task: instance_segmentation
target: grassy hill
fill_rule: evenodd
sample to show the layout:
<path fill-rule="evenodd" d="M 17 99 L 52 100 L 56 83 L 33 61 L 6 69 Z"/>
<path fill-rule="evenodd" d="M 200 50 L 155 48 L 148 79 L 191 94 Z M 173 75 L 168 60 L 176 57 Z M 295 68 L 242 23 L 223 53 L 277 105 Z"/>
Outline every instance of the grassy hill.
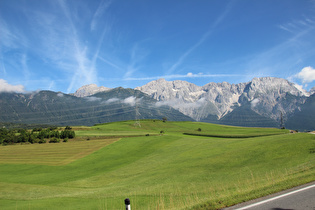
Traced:
<path fill-rule="evenodd" d="M 139 127 L 134 121 L 129 121 L 101 124 L 91 127 L 76 127 L 76 139 L 67 143 L 35 145 L 17 145 L 0 147 L 0 206 L 4 209 L 124 209 L 124 198 L 131 198 L 131 209 L 215 209 L 258 197 L 297 185 L 315 180 L 315 152 L 315 135 L 302 133 L 296 134 L 291 134 L 286 130 L 270 128 L 245 128 L 193 122 L 163 122 L 159 120 L 142 120 Z M 183 135 L 188 132 L 193 135 Z M 213 134 L 218 137 L 208 137 Z M 162 130 L 164 134 L 160 136 Z"/>

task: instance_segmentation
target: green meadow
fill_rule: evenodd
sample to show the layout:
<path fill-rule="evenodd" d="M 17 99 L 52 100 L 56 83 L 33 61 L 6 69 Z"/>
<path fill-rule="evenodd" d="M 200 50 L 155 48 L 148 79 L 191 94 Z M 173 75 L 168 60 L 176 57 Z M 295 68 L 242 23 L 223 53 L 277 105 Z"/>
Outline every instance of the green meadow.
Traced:
<path fill-rule="evenodd" d="M 299 185 L 315 180 L 315 135 L 304 133 L 291 133 L 287 130 L 268 128 L 246 128 L 195 122 L 163 122 L 159 120 L 142 120 L 139 125 L 132 121 L 119 122 L 96 125 L 92 127 L 74 127 L 76 138 L 68 142 L 52 144 L 35 144 L 0 146 L 0 209 L 124 209 L 124 199 L 128 197 L 131 201 L 131 209 L 218 209 Z"/>

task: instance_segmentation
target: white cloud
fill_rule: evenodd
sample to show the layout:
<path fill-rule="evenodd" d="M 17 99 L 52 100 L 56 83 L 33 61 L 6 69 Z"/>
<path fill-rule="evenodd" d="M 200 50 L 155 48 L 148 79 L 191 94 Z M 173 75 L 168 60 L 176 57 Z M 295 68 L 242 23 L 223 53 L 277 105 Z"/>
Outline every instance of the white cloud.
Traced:
<path fill-rule="evenodd" d="M 159 107 L 162 106 L 172 106 L 172 107 L 176 105 L 177 103 L 178 105 L 178 101 L 176 100 L 170 100 L 168 101 L 160 101 L 156 102 L 155 106 Z"/>
<path fill-rule="evenodd" d="M 138 102 L 142 99 L 140 97 L 140 99 L 133 96 L 131 96 L 129 97 L 124 99 L 114 98 L 108 99 L 108 100 L 104 102 L 103 103 L 107 104 L 114 103 L 118 102 L 116 103 L 122 103 L 127 104 L 131 106 L 135 106 L 137 102 Z"/>
<path fill-rule="evenodd" d="M 85 97 L 83 98 L 91 102 L 98 101 L 102 100 L 103 99 L 96 97 L 93 96 L 89 97 Z"/>
<path fill-rule="evenodd" d="M 105 103 L 107 104 L 117 102 L 121 100 L 117 98 L 110 98 L 112 99 L 108 99 Z"/>
<path fill-rule="evenodd" d="M 255 98 L 255 99 L 251 101 L 251 107 L 253 108 L 261 101 L 257 98 Z"/>
<path fill-rule="evenodd" d="M 310 83 L 314 81 L 315 81 L 315 69 L 310 66 L 306 67 L 304 67 L 299 73 L 295 75 L 295 77 L 303 81 L 301 82 L 303 83 Z"/>
<path fill-rule="evenodd" d="M 59 97 L 63 97 L 64 95 L 64 94 L 60 92 L 56 95 Z"/>
<path fill-rule="evenodd" d="M 129 97 L 124 99 L 123 102 L 123 103 L 128 104 L 132 106 L 135 106 L 136 102 L 136 97 L 132 96 Z"/>
<path fill-rule="evenodd" d="M 192 77 L 193 75 L 193 73 L 189 72 L 188 74 L 187 72 L 187 77 Z"/>
<path fill-rule="evenodd" d="M 24 87 L 23 85 L 11 85 L 7 83 L 8 82 L 2 79 L 0 79 L 0 92 L 17 92 L 21 93 L 25 92 Z"/>
<path fill-rule="evenodd" d="M 200 99 L 194 102 L 183 102 L 183 100 L 181 99 L 175 99 L 167 101 L 160 101 L 155 104 L 157 107 L 164 106 L 170 106 L 176 109 L 195 109 L 200 107 L 206 104 L 207 102 L 205 98 L 200 98 Z"/>

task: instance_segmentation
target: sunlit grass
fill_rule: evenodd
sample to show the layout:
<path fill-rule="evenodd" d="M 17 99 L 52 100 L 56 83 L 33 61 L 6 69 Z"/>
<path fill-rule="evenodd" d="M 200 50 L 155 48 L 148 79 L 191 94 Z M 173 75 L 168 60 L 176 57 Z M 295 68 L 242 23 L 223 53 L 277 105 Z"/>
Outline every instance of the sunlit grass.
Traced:
<path fill-rule="evenodd" d="M 55 155 L 73 153 L 75 144 L 92 146 L 106 140 L 95 140 L 55 144 L 37 145 L 20 145 L 0 147 L 0 155 L 4 148 L 11 150 L 11 154 L 7 152 L 1 156 L 3 160 L 0 165 L 0 204 L 5 209 L 124 209 L 124 199 L 128 197 L 131 201 L 132 209 L 213 209 L 220 208 L 315 180 L 315 153 L 311 152 L 315 145 L 315 135 L 307 134 L 291 134 L 278 129 L 243 128 L 199 123 L 180 122 L 142 121 L 140 127 L 135 127 L 133 122 L 112 123 L 95 126 L 83 132 L 92 132 L 96 129 L 108 133 L 120 134 L 120 129 L 137 134 L 150 133 L 157 133 L 161 130 L 165 130 L 165 135 L 135 137 L 122 139 L 113 143 L 101 145 L 91 153 L 66 163 L 56 157 L 57 165 L 45 160 L 45 155 L 39 155 L 32 161 L 28 162 L 22 158 L 15 160 L 14 164 L 8 163 L 16 148 L 20 148 L 21 156 L 32 157 L 30 147 L 35 146 L 39 148 L 54 147 Z M 272 134 L 276 135 L 251 138 L 222 138 L 190 136 L 181 133 L 193 131 L 198 132 L 235 135 Z M 55 159 L 47 151 L 46 158 Z M 196 130 L 201 127 L 201 131 Z"/>
<path fill-rule="evenodd" d="M 76 160 L 86 156 L 101 148 L 106 146 L 118 140 L 113 138 L 111 139 L 100 139 L 88 141 L 73 141 L 57 143 L 35 144 L 13 145 L 0 147 L 0 164 L 30 164 L 53 165 L 65 165 L 70 163 Z"/>

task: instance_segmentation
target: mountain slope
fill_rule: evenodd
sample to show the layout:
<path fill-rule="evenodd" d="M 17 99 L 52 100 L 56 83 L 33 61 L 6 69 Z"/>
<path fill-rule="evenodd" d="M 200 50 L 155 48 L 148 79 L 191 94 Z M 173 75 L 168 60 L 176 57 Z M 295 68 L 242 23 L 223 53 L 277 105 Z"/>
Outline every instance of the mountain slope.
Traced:
<path fill-rule="evenodd" d="M 274 120 L 264 116 L 260 115 L 254 111 L 252 110 L 250 105 L 243 105 L 243 106 L 236 108 L 231 112 L 224 116 L 218 123 L 228 125 L 240 126 L 253 127 L 279 127 L 279 124 Z"/>
<path fill-rule="evenodd" d="M 219 120 L 231 112 L 237 107 L 251 103 L 250 109 L 261 116 L 272 119 L 274 121 L 279 121 L 281 112 L 290 117 L 305 101 L 308 95 L 306 91 L 302 90 L 294 84 L 284 79 L 271 77 L 264 77 L 262 78 L 255 78 L 251 81 L 247 83 L 231 84 L 226 82 L 220 83 L 209 83 L 201 87 L 184 81 L 167 81 L 163 79 L 156 80 L 136 89 L 146 93 L 163 104 L 167 104 L 198 121 L 215 121 L 215 116 Z"/>
<path fill-rule="evenodd" d="M 48 91 L 43 91 L 26 94 L 16 93 L 0 93 L 0 122 L 43 124 L 78 125 L 91 125 L 99 123 L 128 120 L 154 118 L 159 119 L 166 117 L 170 120 L 188 121 L 192 120 L 215 123 L 244 126 L 279 127 L 282 115 L 290 129 L 305 129 L 310 130 L 315 129 L 312 122 L 314 110 L 313 96 L 308 96 L 314 92 L 314 88 L 308 93 L 296 85 L 284 79 L 269 77 L 255 78 L 251 81 L 246 83 L 230 84 L 226 82 L 218 83 L 209 83 L 201 87 L 185 81 L 168 81 L 161 79 L 150 82 L 144 86 L 133 89 L 116 88 L 112 89 L 90 85 L 83 86 L 74 94 L 70 95 Z"/>
<path fill-rule="evenodd" d="M 301 110 L 296 112 L 296 113 L 285 122 L 285 125 L 287 128 L 299 130 L 315 130 L 315 94 L 312 94 L 301 107 Z"/>
<path fill-rule="evenodd" d="M 0 93 L 0 121 L 5 122 L 37 124 L 72 125 L 93 125 L 99 123 L 127 120 L 154 118 L 159 119 L 166 117 L 170 120 L 190 121 L 192 119 L 176 110 L 167 106 L 155 107 L 157 101 L 151 98 L 142 92 L 131 89 L 116 88 L 105 92 L 98 93 L 92 96 L 82 98 L 60 93 L 48 91 L 41 91 L 37 93 L 28 94 L 6 93 Z"/>

